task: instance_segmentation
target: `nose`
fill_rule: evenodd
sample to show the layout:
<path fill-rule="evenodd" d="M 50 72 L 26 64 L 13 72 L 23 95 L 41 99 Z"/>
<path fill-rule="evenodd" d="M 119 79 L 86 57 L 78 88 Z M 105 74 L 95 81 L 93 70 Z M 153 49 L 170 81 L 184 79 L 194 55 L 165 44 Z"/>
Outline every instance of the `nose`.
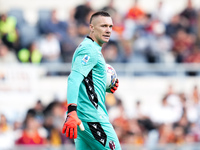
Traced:
<path fill-rule="evenodd" d="M 111 33 L 112 29 L 112 27 L 107 27 L 106 30 L 107 33 Z"/>

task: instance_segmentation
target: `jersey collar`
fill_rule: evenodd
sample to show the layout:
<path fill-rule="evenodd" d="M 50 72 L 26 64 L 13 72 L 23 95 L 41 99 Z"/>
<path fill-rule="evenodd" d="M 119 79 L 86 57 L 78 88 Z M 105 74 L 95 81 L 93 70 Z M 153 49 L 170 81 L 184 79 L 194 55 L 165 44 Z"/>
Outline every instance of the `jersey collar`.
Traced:
<path fill-rule="evenodd" d="M 94 42 L 94 40 L 89 36 L 86 37 Z"/>
<path fill-rule="evenodd" d="M 91 40 L 99 47 L 100 47 L 100 50 L 102 48 L 99 44 L 94 41 L 90 36 L 85 37 Z"/>

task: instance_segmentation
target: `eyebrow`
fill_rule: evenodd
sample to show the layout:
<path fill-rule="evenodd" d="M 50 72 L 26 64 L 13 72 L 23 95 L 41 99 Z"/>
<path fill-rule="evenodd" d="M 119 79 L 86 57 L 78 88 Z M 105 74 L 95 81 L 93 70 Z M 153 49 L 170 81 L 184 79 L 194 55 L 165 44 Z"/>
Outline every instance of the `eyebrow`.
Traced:
<path fill-rule="evenodd" d="M 108 26 L 112 27 L 114 25 L 112 24 L 102 24 L 99 26 Z"/>

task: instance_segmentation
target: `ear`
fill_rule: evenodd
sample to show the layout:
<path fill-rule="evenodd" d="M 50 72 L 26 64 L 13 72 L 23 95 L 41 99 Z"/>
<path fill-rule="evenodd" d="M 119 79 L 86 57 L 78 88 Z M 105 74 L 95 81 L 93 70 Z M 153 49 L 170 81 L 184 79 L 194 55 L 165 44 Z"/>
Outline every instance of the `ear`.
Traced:
<path fill-rule="evenodd" d="M 90 27 L 90 31 L 93 32 L 94 32 L 94 28 L 93 24 L 90 24 L 89 27 Z"/>

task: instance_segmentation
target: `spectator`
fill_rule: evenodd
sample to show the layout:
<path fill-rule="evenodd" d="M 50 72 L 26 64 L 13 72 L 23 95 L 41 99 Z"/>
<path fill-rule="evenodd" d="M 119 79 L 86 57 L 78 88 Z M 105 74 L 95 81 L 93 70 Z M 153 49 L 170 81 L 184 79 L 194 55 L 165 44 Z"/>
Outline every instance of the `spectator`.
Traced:
<path fill-rule="evenodd" d="M 54 101 L 53 101 L 46 107 L 45 112 L 45 119 L 44 126 L 45 128 L 48 132 L 48 138 L 47 138 L 50 144 L 56 146 L 66 143 L 73 143 L 73 141 L 65 138 L 64 139 L 65 135 L 62 135 L 60 131 L 61 131 L 62 125 L 61 121 L 62 123 L 64 120 L 63 115 L 65 110 L 63 108 L 60 102 Z"/>
<path fill-rule="evenodd" d="M 145 129 L 141 127 L 137 121 L 137 120 L 132 119 L 127 121 L 130 123 L 128 124 L 129 126 L 128 130 L 124 136 L 122 142 L 133 145 L 137 146 L 141 146 L 144 145 L 145 141 L 145 137 L 146 131 Z"/>
<path fill-rule="evenodd" d="M 184 30 L 185 29 L 183 25 L 181 24 L 181 20 L 180 15 L 176 14 L 178 15 L 174 15 L 170 20 L 170 21 L 166 26 L 166 34 L 171 37 L 174 38 L 176 34 L 179 30 Z"/>
<path fill-rule="evenodd" d="M 58 63 L 62 61 L 61 58 L 60 53 L 61 55 L 61 50 L 60 46 L 59 41 L 55 35 L 54 33 L 50 32 L 39 40 L 39 44 L 38 46 L 41 53 L 43 57 L 41 62 L 44 63 Z"/>
<path fill-rule="evenodd" d="M 1 140 L 0 145 L 0 149 L 4 150 L 8 149 L 12 149 L 14 146 L 14 140 L 16 139 L 14 139 L 12 127 L 8 124 L 6 116 L 4 114 L 0 114 L 0 142 Z"/>
<path fill-rule="evenodd" d="M 186 55 L 183 61 L 183 62 L 188 63 L 200 63 L 200 50 L 199 46 L 194 46 L 188 54 L 189 55 Z"/>
<path fill-rule="evenodd" d="M 111 108 L 110 109 L 108 113 L 109 113 L 110 119 L 114 127 L 117 131 L 116 132 L 120 142 L 125 142 L 124 137 L 129 132 L 130 128 L 129 126 L 130 126 L 127 116 L 126 116 L 122 101 L 120 100 L 118 100 L 116 104 L 117 105 Z"/>
<path fill-rule="evenodd" d="M 188 34 L 187 33 L 187 32 L 183 30 L 179 30 L 175 36 L 173 40 L 174 42 L 173 47 L 172 49 L 175 55 L 175 62 L 180 63 L 182 63 L 183 62 L 185 57 L 187 56 L 190 46 L 191 46 L 188 40 L 190 35 Z"/>
<path fill-rule="evenodd" d="M 55 9 L 54 8 L 51 12 L 51 16 L 49 20 L 46 21 L 46 25 L 44 30 L 47 32 L 45 32 L 46 34 L 53 33 L 59 41 L 60 42 L 62 42 L 65 38 L 66 36 L 67 22 L 59 20 L 57 14 L 57 10 Z"/>
<path fill-rule="evenodd" d="M 191 123 L 190 126 L 189 131 L 186 135 L 186 143 L 193 143 L 191 144 L 195 143 L 198 143 L 200 140 L 200 128 L 198 124 L 199 123 Z"/>
<path fill-rule="evenodd" d="M 197 16 L 197 30 L 196 35 L 199 43 L 200 41 L 200 11 L 198 11 Z"/>
<path fill-rule="evenodd" d="M 121 116 L 124 118 L 126 116 L 124 110 L 123 104 L 121 100 L 117 100 L 117 102 L 114 97 L 110 96 L 107 96 L 107 100 L 109 97 L 109 100 L 113 99 L 113 97 L 116 102 L 115 105 L 114 105 L 109 109 L 108 113 L 110 117 L 110 121 L 112 122 L 117 118 Z"/>
<path fill-rule="evenodd" d="M 18 59 L 17 58 L 15 52 L 9 50 L 9 49 L 6 45 L 2 44 L 0 44 L 0 63 L 18 63 Z"/>
<path fill-rule="evenodd" d="M 180 119 L 182 115 L 184 110 L 183 109 L 183 104 L 181 102 L 181 98 L 178 93 L 175 92 L 173 85 L 169 85 L 168 90 L 166 95 L 167 95 L 166 99 L 168 104 L 171 108 L 174 113 L 173 117 L 172 115 L 171 118 L 173 120 L 172 124 L 173 123 Z"/>
<path fill-rule="evenodd" d="M 39 131 L 40 127 L 40 125 L 38 121 L 35 117 L 31 115 L 27 115 L 27 117 L 26 117 L 24 125 L 25 125 L 21 136 L 20 138 L 16 140 L 16 144 L 19 145 L 19 144 L 32 145 L 39 145 L 44 144 L 46 143 L 46 139 L 40 135 Z"/>
<path fill-rule="evenodd" d="M 77 27 L 78 36 L 82 39 L 87 35 L 89 34 L 88 25 L 89 24 L 79 23 L 76 25 Z"/>
<path fill-rule="evenodd" d="M 180 15 L 181 15 L 182 18 L 180 18 L 186 22 L 187 23 L 185 23 L 188 28 L 188 32 L 191 33 L 196 33 L 197 17 L 197 12 L 194 7 L 192 1 L 193 0 L 187 0 L 187 4 L 186 8 L 182 11 Z"/>
<path fill-rule="evenodd" d="M 174 57 L 171 50 L 173 45 L 173 42 L 171 38 L 165 34 L 165 27 L 163 23 L 159 22 L 154 22 L 156 23 L 152 24 L 152 33 L 142 35 L 137 38 L 134 44 L 134 48 L 136 53 L 137 51 L 140 55 L 142 54 L 145 58 L 146 61 L 150 63 L 156 63 L 161 62 L 163 63 L 174 62 Z"/>
<path fill-rule="evenodd" d="M 134 48 L 132 48 L 133 46 L 132 47 L 133 43 L 132 44 L 131 40 L 123 40 L 122 39 L 121 44 L 123 48 L 123 49 L 122 53 L 120 57 L 121 62 L 125 63 L 136 62 L 139 60 L 137 59 L 133 59 L 135 58 L 134 55 Z"/>
<path fill-rule="evenodd" d="M 74 10 L 74 18 L 77 24 L 84 24 L 89 25 L 89 21 L 90 15 L 91 15 L 93 11 L 90 4 L 91 2 L 91 0 L 85 0 L 85 3 L 77 6 Z"/>
<path fill-rule="evenodd" d="M 51 112 L 53 117 L 52 120 L 53 118 L 53 127 L 50 134 L 50 143 L 53 145 L 57 146 L 65 143 L 65 135 L 61 135 L 63 134 L 60 132 L 62 129 L 63 123 L 65 118 L 63 118 L 63 114 L 65 114 L 64 110 L 60 102 L 59 102 L 57 103 L 53 106 L 53 107 Z"/>
<path fill-rule="evenodd" d="M 124 26 L 123 39 L 128 40 L 132 40 L 130 39 L 134 38 L 136 30 L 139 30 L 143 24 L 143 23 L 146 18 L 145 19 L 146 14 L 145 13 L 142 9 L 138 4 L 138 1 L 140 0 L 132 0 L 134 1 L 132 6 L 129 8 L 124 17 Z"/>
<path fill-rule="evenodd" d="M 174 126 L 174 130 L 173 128 L 174 134 L 174 143 L 179 145 L 184 144 L 185 144 L 185 139 L 186 141 L 185 137 L 186 139 L 186 133 L 187 135 L 190 127 L 190 124 L 185 115 L 184 113 L 182 117 L 179 121 L 180 122 L 175 123 Z"/>
<path fill-rule="evenodd" d="M 72 22 L 71 21 L 68 25 L 68 27 L 66 33 L 67 31 L 67 36 L 64 40 L 61 46 L 62 57 L 64 62 L 71 62 L 72 60 L 73 54 L 76 48 L 80 42 L 78 41 L 81 41 L 82 38 L 79 37 L 76 24 Z"/>
<path fill-rule="evenodd" d="M 139 100 L 135 102 L 133 115 L 132 117 L 135 119 L 140 119 L 145 118 L 145 117 L 142 107 L 142 102 Z"/>
<path fill-rule="evenodd" d="M 74 16 L 73 20 L 76 24 L 78 33 L 78 36 L 83 39 L 88 33 L 89 35 L 89 28 L 88 28 L 90 20 L 89 20 L 92 13 L 93 13 L 93 9 L 91 7 L 91 1 L 89 0 L 85 0 L 85 3 L 79 5 L 75 7 L 75 8 L 72 13 L 73 17 Z"/>
<path fill-rule="evenodd" d="M 173 128 L 172 124 L 162 124 L 159 128 L 159 139 L 158 143 L 161 145 L 172 144 L 174 141 L 174 135 Z"/>
<path fill-rule="evenodd" d="M 35 63 L 38 64 L 40 63 L 42 59 L 42 55 L 39 50 L 37 46 L 36 42 L 33 41 L 31 44 L 29 44 L 28 48 L 23 48 L 19 50 L 18 55 L 19 60 L 23 63 L 29 63 L 27 62 L 31 63 Z"/>
<path fill-rule="evenodd" d="M 174 15 L 174 12 L 171 6 L 172 5 L 167 4 L 167 1 L 161 0 L 159 0 L 157 6 L 157 8 L 153 10 L 152 15 L 153 20 L 156 20 L 161 22 L 165 24 L 165 25 L 169 23 L 171 19 Z"/>
<path fill-rule="evenodd" d="M 0 20 L 0 37 L 5 45 L 6 45 L 10 48 L 16 49 L 17 51 L 18 45 L 18 32 L 16 27 L 17 23 L 17 21 L 14 17 L 10 16 L 7 15 L 7 13 L 3 13 L 2 15 L 1 13 Z"/>
<path fill-rule="evenodd" d="M 117 43 L 113 41 L 108 42 L 110 43 L 106 43 L 106 44 L 102 49 L 102 53 L 104 56 L 106 62 L 108 63 L 119 62 L 119 55 L 118 57 L 119 53 L 119 49 Z"/>
<path fill-rule="evenodd" d="M 145 13 L 140 7 L 138 4 L 138 1 L 140 0 L 134 0 L 133 5 L 128 11 L 126 15 L 126 18 L 128 18 L 132 19 L 136 21 L 140 21 L 145 15 Z"/>
<path fill-rule="evenodd" d="M 112 19 L 115 14 L 117 10 L 114 8 L 114 0 L 109 0 L 109 3 L 105 6 L 102 8 L 102 10 L 107 11 L 112 17 Z"/>
<path fill-rule="evenodd" d="M 196 105 L 199 105 L 200 103 L 200 92 L 198 86 L 199 85 L 194 85 L 192 92 L 191 98 L 192 102 Z"/>
<path fill-rule="evenodd" d="M 153 25 L 153 33 L 149 40 L 149 50 L 151 51 L 147 51 L 147 56 L 148 62 L 156 62 L 169 63 L 174 62 L 174 57 L 171 50 L 173 45 L 172 39 L 169 37 L 165 35 L 165 27 L 163 23 L 159 22 Z M 152 58 L 149 58 L 150 57 Z"/>
<path fill-rule="evenodd" d="M 33 116 L 38 120 L 40 124 L 43 124 L 44 120 L 44 114 L 43 113 L 44 107 L 41 101 L 42 100 L 38 100 L 33 108 L 31 108 L 27 111 L 27 115 L 29 115 Z"/>
<path fill-rule="evenodd" d="M 113 19 L 113 23 L 114 25 L 112 29 L 113 29 L 111 37 L 111 40 L 116 41 L 116 42 L 122 39 L 124 37 L 122 37 L 124 30 L 125 26 L 124 28 L 124 19 L 123 15 L 120 14 L 114 6 L 114 0 L 110 0 L 108 4 L 104 7 L 103 6 L 102 10 L 106 11 L 111 15 Z"/>
<path fill-rule="evenodd" d="M 157 107 L 155 107 L 152 111 L 149 116 L 152 121 L 157 124 L 171 124 L 179 120 L 181 115 L 182 115 L 181 108 L 178 106 L 176 106 L 178 102 L 176 101 L 180 100 L 174 96 L 173 98 L 173 96 L 169 97 L 170 96 L 164 96 L 161 102 L 161 105 Z M 157 113 L 158 112 L 160 113 Z"/>
<path fill-rule="evenodd" d="M 199 119 L 199 109 L 200 107 L 198 93 L 199 93 L 198 88 L 197 86 L 194 86 L 192 90 L 191 96 L 190 94 L 187 98 L 185 98 L 186 100 L 184 109 L 185 111 L 185 116 L 190 123 L 197 123 Z"/>

